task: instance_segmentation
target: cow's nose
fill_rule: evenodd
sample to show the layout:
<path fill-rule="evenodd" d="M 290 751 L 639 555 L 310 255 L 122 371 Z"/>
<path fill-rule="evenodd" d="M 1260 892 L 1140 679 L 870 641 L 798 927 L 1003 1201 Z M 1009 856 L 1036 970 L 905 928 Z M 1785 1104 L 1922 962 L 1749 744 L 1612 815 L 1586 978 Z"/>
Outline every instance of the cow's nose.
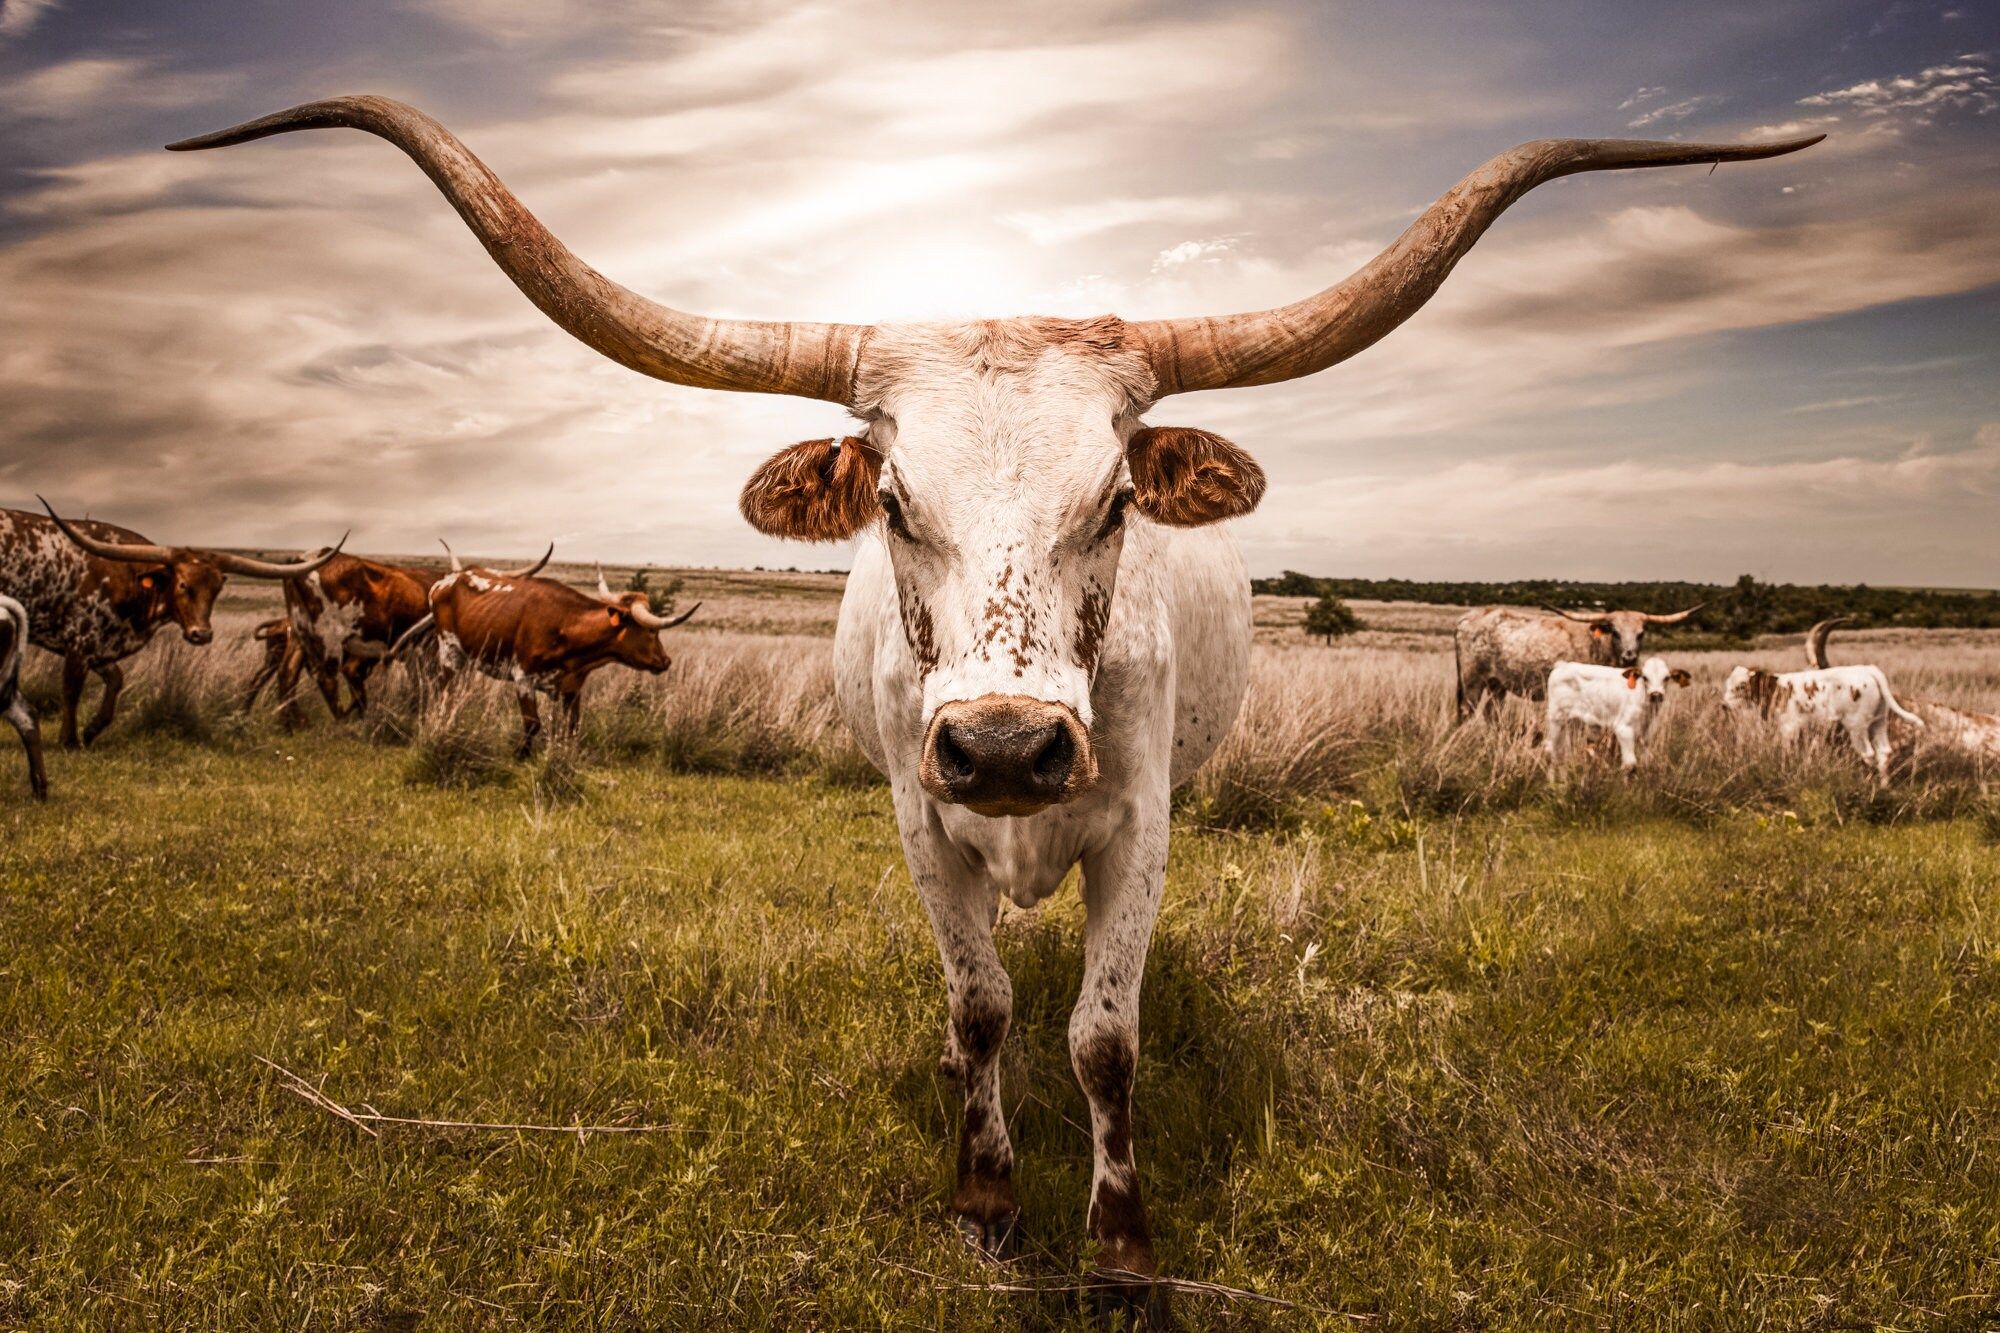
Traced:
<path fill-rule="evenodd" d="M 205 628 L 195 629 L 184 629 L 184 638 L 188 643 L 196 645 L 205 645 L 212 641 L 213 635 L 212 630 Z"/>
<path fill-rule="evenodd" d="M 1025 815 L 1078 796 L 1096 781 L 1096 764 L 1087 733 L 1066 706 L 1019 696 L 996 695 L 941 705 L 928 731 L 919 774 L 923 788 L 940 801 L 964 805 L 983 815 Z"/>
<path fill-rule="evenodd" d="M 1665 697 L 1664 692 L 1654 692 L 1649 695 L 1652 702 L 1657 703 L 1663 702 Z"/>

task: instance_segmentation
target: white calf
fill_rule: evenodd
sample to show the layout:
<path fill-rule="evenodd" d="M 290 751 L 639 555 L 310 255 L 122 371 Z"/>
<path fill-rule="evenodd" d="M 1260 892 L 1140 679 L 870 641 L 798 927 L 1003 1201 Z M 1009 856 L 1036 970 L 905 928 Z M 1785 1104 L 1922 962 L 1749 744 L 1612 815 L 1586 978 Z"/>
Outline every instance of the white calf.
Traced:
<path fill-rule="evenodd" d="M 1686 686 L 1691 678 L 1684 669 L 1669 669 L 1663 659 L 1655 655 L 1638 667 L 1620 668 L 1567 661 L 1556 663 L 1547 682 L 1546 747 L 1551 761 L 1560 761 L 1567 751 L 1566 728 L 1571 721 L 1580 721 L 1611 731 L 1620 746 L 1622 768 L 1628 773 L 1636 768 L 1638 745 L 1650 728 L 1669 683 Z"/>
<path fill-rule="evenodd" d="M 1924 721 L 1898 704 L 1881 669 L 1869 664 L 1784 673 L 1776 673 L 1740 666 L 1734 669 L 1724 685 L 1724 709 L 1740 714 L 1754 711 L 1765 718 L 1776 717 L 1781 738 L 1789 744 L 1809 727 L 1835 725 L 1844 730 L 1855 751 L 1876 769 L 1880 781 L 1886 784 L 1892 749 L 1888 738 L 1891 715 L 1921 729 Z"/>

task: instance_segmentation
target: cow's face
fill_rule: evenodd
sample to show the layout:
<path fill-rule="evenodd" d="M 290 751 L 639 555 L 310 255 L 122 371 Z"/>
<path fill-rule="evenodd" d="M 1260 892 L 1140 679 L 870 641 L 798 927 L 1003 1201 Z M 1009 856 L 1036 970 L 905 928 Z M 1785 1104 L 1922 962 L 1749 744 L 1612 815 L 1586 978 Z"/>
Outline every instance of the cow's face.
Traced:
<path fill-rule="evenodd" d="M 1199 525 L 1250 511 L 1262 495 L 1263 474 L 1241 449 L 1204 431 L 1143 426 L 1138 420 L 1152 385 L 1142 356 L 1122 346 L 1117 321 L 1011 323 L 876 331 L 857 386 L 857 411 L 868 423 L 866 438 L 803 444 L 774 457 L 752 480 L 742 499 L 745 515 L 764 532 L 826 540 L 867 528 L 885 545 L 894 574 L 906 643 L 922 688 L 921 783 L 934 798 L 990 815 L 1024 815 L 1083 794 L 1096 780 L 1090 691 L 1110 619 L 1122 547 L 1131 522 Z"/>
<path fill-rule="evenodd" d="M 1623 667 L 1637 666 L 1644 641 L 1648 622 L 1645 613 L 1629 611 L 1610 611 L 1590 626 L 1590 632 L 1608 655 L 1612 664 Z"/>
<path fill-rule="evenodd" d="M 1669 668 L 1662 657 L 1655 656 L 1647 660 L 1642 667 L 1628 667 L 1624 673 L 1628 688 L 1644 690 L 1648 704 L 1656 706 L 1664 701 L 1668 684 L 1686 687 L 1691 678 L 1685 670 Z"/>
<path fill-rule="evenodd" d="M 1723 707 L 1732 714 L 1768 714 L 1778 700 L 1782 690 L 1781 681 L 1771 672 L 1737 665 L 1726 679 L 1723 689 Z"/>
<path fill-rule="evenodd" d="M 628 592 L 619 595 L 615 603 L 602 608 L 607 632 L 611 637 L 609 655 L 620 664 L 653 674 L 665 673 L 672 664 L 659 630 L 646 628 L 635 620 L 631 609 L 636 602 L 650 605 L 644 593 Z"/>
<path fill-rule="evenodd" d="M 214 604 L 227 578 L 215 562 L 200 553 L 176 549 L 169 564 L 146 568 L 140 577 L 141 586 L 153 594 L 154 618 L 171 618 L 181 629 L 184 638 L 189 644 L 203 645 L 212 641 L 211 613 Z"/>

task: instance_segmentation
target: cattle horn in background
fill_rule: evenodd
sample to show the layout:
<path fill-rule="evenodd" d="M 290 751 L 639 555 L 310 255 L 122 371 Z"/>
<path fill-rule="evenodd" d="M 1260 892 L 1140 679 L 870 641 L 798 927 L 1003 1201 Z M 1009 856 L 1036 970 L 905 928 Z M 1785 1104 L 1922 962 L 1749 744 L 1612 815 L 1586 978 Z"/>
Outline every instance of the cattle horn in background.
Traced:
<path fill-rule="evenodd" d="M 1829 665 L 1827 658 L 1827 643 L 1833 627 L 1853 620 L 1853 615 L 1844 615 L 1818 621 L 1807 631 L 1804 646 L 1808 667 L 1815 670 L 1827 669 Z"/>
<path fill-rule="evenodd" d="M 223 572 L 259 578 L 280 579 L 301 577 L 322 567 L 340 552 L 351 531 L 333 546 L 296 562 L 272 562 L 216 551 L 206 553 Z M 110 542 L 92 538 L 78 530 L 56 513 L 43 497 L 36 496 L 61 531 L 75 544 L 89 553 L 107 559 L 135 563 L 171 563 L 174 548 L 150 544 Z"/>
<path fill-rule="evenodd" d="M 687 622 L 703 604 L 698 602 L 679 615 L 672 617 L 662 617 L 652 612 L 647 602 L 642 599 L 626 609 L 636 624 L 647 630 L 660 631 L 676 627 Z"/>
<path fill-rule="evenodd" d="M 846 324 L 720 320 L 692 315 L 636 295 L 583 263 L 540 223 L 490 170 L 443 126 L 405 103 L 357 94 L 308 103 L 227 129 L 167 145 L 175 152 L 215 148 L 298 130 L 345 127 L 372 133 L 399 147 L 426 172 L 509 278 L 555 323 L 597 351 L 643 374 L 695 387 L 792 394 L 851 405 L 856 367 L 870 327 Z M 1750 160 L 1788 154 L 1821 141 L 1818 136 L 1761 144 L 1688 144 L 1630 140 L 1550 139 L 1521 144 L 1481 165 L 1429 208 L 1388 248 L 1342 282 L 1286 307 L 1240 314 L 1135 322 L 1127 328 L 1145 350 L 1156 382 L 1155 398 L 1182 392 L 1275 383 L 1315 373 L 1364 350 L 1406 320 L 1432 296 L 1458 261 L 1506 208 L 1540 183 L 1581 172 Z"/>
<path fill-rule="evenodd" d="M 1658 625 L 1669 625 L 1681 623 L 1705 607 L 1708 603 L 1704 602 L 1676 613 L 1666 614 L 1658 614 L 1646 613 L 1646 619 L 1649 624 Z"/>
<path fill-rule="evenodd" d="M 1792 153 L 1818 142 L 1824 135 L 1764 144 L 1682 144 L 1635 140 L 1553 139 L 1525 143 L 1489 159 L 1433 204 L 1383 252 L 1342 282 L 1286 307 L 1250 313 L 1139 322 L 1131 326 L 1146 345 L 1160 396 L 1181 392 L 1277 383 L 1316 373 L 1364 350 L 1403 323 L 1429 300 L 1456 264 L 1504 210 L 1536 186 L 1567 175 L 1591 171 L 1751 160 Z"/>
<path fill-rule="evenodd" d="M 539 573 L 549 562 L 552 557 L 555 543 L 551 541 L 543 556 L 531 565 L 512 570 L 490 570 L 494 575 L 504 578 L 530 578 Z M 445 540 L 440 538 L 440 545 L 445 549 L 450 560 L 450 566 L 452 573 L 463 572 L 464 567 L 460 559 Z"/>
<path fill-rule="evenodd" d="M 846 404 L 851 401 L 854 369 L 867 328 L 857 325 L 721 320 L 686 313 L 635 294 L 582 262 L 546 229 L 489 169 L 443 126 L 410 106 L 387 98 L 360 94 L 307 103 L 226 130 L 169 144 L 174 152 L 220 147 L 296 130 L 346 127 L 378 135 L 400 148 L 427 173 L 506 274 L 545 315 L 587 345 L 634 370 L 670 382 L 705 388 L 790 394 Z"/>
<path fill-rule="evenodd" d="M 1537 604 L 1541 609 L 1570 620 L 1582 623 L 1594 623 L 1604 619 L 1607 613 L 1603 612 L 1585 613 L 1577 613 L 1557 608 L 1547 604 Z"/>

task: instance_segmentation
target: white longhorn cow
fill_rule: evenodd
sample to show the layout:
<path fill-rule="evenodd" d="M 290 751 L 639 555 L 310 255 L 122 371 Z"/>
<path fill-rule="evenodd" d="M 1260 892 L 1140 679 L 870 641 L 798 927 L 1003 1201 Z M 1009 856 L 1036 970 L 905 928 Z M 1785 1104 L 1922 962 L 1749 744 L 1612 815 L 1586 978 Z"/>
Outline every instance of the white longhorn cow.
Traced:
<path fill-rule="evenodd" d="M 520 289 L 562 328 L 628 368 L 686 386 L 802 395 L 844 405 L 863 426 L 845 439 L 808 441 L 774 455 L 745 487 L 742 511 L 763 532 L 827 542 L 863 534 L 841 610 L 835 649 L 840 703 L 862 747 L 889 778 L 909 871 L 936 932 L 949 992 L 944 1067 L 962 1081 L 963 1110 L 953 1211 L 967 1237 L 990 1253 L 1007 1245 L 1018 1213 L 996 1061 L 1011 1020 L 1011 987 L 992 940 L 999 896 L 1035 904 L 1080 863 L 1086 916 L 1083 988 L 1068 1027 L 1073 1066 L 1089 1101 L 1094 1154 L 1089 1224 L 1102 1268 L 1144 1276 L 1156 1271 L 1129 1130 L 1143 970 L 1166 871 L 1170 788 L 1193 773 L 1230 729 L 1245 688 L 1252 625 L 1246 573 L 1231 536 L 1210 524 L 1251 511 L 1265 484 L 1256 463 L 1232 443 L 1200 430 L 1145 425 L 1144 413 L 1173 393 L 1281 382 L 1317 372 L 1368 347 L 1418 310 L 1497 215 L 1536 184 L 1583 171 L 1773 157 L 1817 140 L 1730 146 L 1599 140 L 1538 140 L 1502 153 L 1467 176 L 1354 276 L 1285 308 L 1246 314 L 1147 321 L 1035 318 L 876 326 L 720 320 L 675 311 L 615 284 L 573 256 L 462 143 L 429 117 L 393 100 L 358 95 L 315 102 L 171 146 L 208 149 L 306 128 L 349 127 L 385 137 L 417 161 Z"/>

